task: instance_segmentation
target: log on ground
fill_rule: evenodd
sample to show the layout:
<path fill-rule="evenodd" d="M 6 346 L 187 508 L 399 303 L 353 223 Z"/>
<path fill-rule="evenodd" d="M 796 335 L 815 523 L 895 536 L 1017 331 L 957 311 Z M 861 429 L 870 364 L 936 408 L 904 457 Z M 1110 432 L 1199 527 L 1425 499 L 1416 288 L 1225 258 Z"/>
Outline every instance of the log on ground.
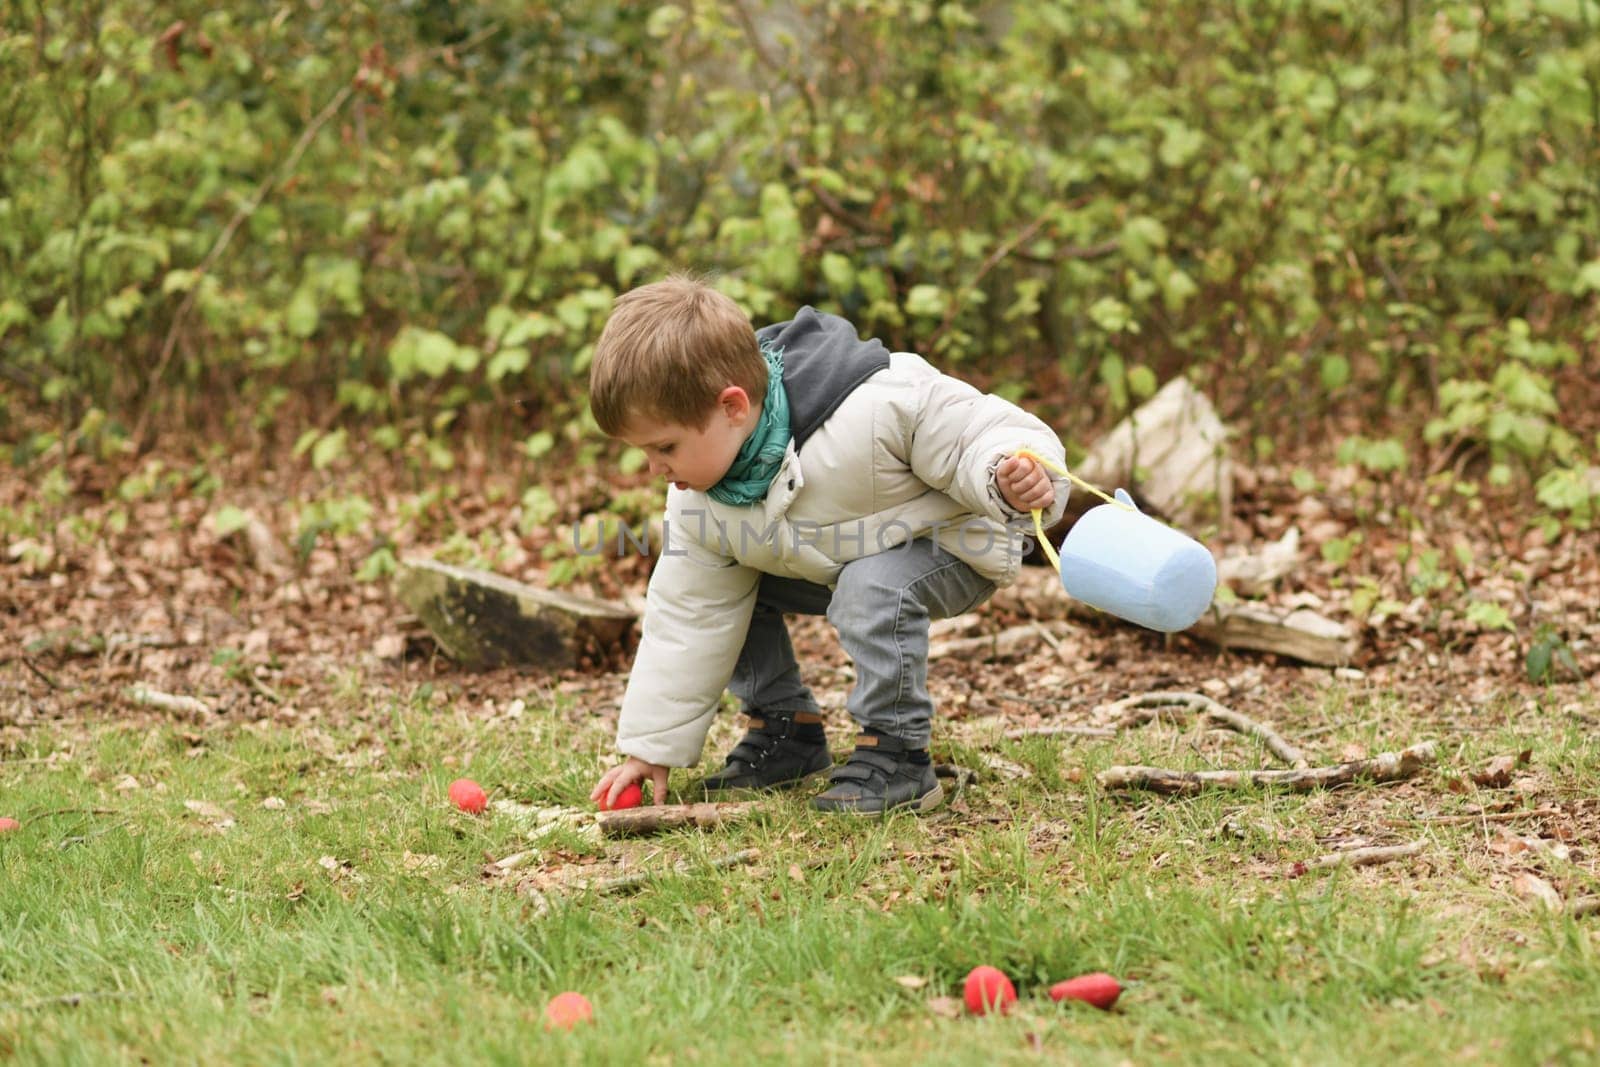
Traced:
<path fill-rule="evenodd" d="M 450 657 L 471 670 L 513 665 L 528 665 L 559 669 L 573 666 L 586 643 L 609 647 L 619 641 L 637 617 L 634 611 L 617 603 L 530 586 L 491 572 L 425 560 L 403 562 L 395 579 L 396 597 L 420 618 Z"/>

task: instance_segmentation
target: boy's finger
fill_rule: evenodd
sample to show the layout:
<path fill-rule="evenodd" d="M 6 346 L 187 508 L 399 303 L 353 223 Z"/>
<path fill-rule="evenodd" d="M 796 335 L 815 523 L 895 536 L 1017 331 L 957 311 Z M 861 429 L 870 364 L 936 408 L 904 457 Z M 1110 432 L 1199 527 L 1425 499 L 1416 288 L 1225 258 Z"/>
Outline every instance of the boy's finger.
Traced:
<path fill-rule="evenodd" d="M 665 768 L 655 768 L 652 772 L 652 806 L 659 806 L 665 803 L 669 771 Z"/>
<path fill-rule="evenodd" d="M 618 773 L 611 786 L 606 802 L 607 808 L 614 808 L 617 800 L 622 792 L 632 780 L 631 776 L 625 773 Z"/>

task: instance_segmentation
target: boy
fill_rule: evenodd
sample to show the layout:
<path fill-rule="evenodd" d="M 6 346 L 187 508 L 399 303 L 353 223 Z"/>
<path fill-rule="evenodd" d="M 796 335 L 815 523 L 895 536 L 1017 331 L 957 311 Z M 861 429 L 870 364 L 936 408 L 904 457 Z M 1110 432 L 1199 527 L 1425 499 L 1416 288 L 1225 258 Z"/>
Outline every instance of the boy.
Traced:
<path fill-rule="evenodd" d="M 928 756 L 932 708 L 926 687 L 929 620 L 968 612 L 1015 578 L 1023 553 L 1019 519 L 1040 508 L 1047 526 L 1061 516 L 1068 489 L 1019 448 L 1065 463 L 1060 441 L 1042 422 L 1007 402 L 936 371 L 916 354 L 891 352 L 876 340 L 861 341 L 848 321 L 805 307 L 791 320 L 756 331 L 734 301 L 692 278 L 676 276 L 620 296 L 596 346 L 590 377 L 592 410 L 602 431 L 644 451 L 652 472 L 669 480 L 663 551 L 649 582 L 642 637 L 620 712 L 617 747 L 627 760 L 603 774 L 590 797 L 609 806 L 629 783 L 651 779 L 655 804 L 665 798 L 669 768 L 696 765 L 724 687 L 743 700 L 749 731 L 704 784 L 706 790 L 789 788 L 833 768 L 817 702 L 801 679 L 782 613 L 826 614 L 857 671 L 847 708 L 862 729 L 854 752 L 812 804 L 819 810 L 879 815 L 897 808 L 932 809 L 943 797 Z"/>

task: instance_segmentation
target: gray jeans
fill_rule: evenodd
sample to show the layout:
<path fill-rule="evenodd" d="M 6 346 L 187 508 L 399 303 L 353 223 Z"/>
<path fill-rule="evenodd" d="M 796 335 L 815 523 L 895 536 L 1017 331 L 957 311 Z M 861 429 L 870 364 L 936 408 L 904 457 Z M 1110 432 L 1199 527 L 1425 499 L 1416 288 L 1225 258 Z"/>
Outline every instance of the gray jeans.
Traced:
<path fill-rule="evenodd" d="M 760 582 L 754 614 L 729 687 L 748 710 L 819 711 L 816 700 L 801 679 L 783 613 L 826 615 L 856 668 L 856 682 L 846 705 L 856 722 L 900 739 L 913 748 L 926 748 L 931 736 L 932 702 L 926 689 L 929 619 L 955 616 L 978 606 L 994 592 L 994 584 L 927 537 L 901 546 L 844 564 L 834 591 L 816 583 L 767 575 Z"/>

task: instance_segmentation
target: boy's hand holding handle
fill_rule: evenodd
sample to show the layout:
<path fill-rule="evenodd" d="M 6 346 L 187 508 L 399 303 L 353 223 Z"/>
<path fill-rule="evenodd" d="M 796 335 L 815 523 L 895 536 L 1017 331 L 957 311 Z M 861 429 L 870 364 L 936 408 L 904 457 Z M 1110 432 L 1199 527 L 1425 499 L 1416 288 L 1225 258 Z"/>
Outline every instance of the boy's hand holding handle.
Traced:
<path fill-rule="evenodd" d="M 607 771 L 591 792 L 590 800 L 598 804 L 604 797 L 604 808 L 612 808 L 623 789 L 633 782 L 642 782 L 648 779 L 652 783 L 651 806 L 663 805 L 666 795 L 669 772 L 669 767 L 652 764 L 630 755 L 623 764 Z"/>
<path fill-rule="evenodd" d="M 1055 494 L 1051 478 L 1043 466 L 1028 456 L 1010 455 L 995 468 L 996 485 L 1002 496 L 1011 507 L 1022 513 L 1047 510 L 1053 505 Z"/>

